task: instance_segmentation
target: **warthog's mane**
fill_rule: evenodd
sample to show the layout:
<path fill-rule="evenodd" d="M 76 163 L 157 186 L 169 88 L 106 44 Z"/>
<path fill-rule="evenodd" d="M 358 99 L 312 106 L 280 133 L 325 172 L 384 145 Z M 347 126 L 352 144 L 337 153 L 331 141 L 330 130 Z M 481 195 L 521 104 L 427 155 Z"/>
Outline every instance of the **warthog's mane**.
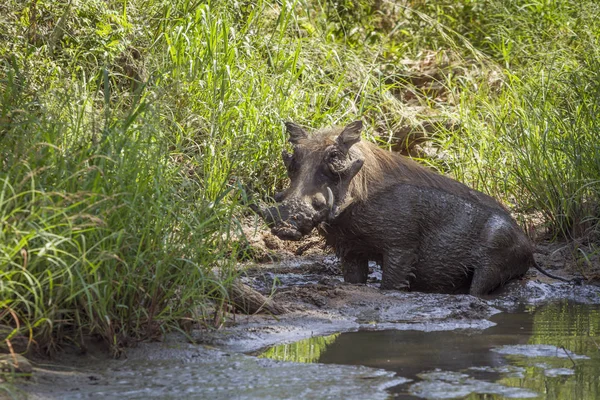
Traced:
<path fill-rule="evenodd" d="M 351 157 L 359 157 L 361 152 L 364 159 L 364 165 L 352 180 L 347 192 L 353 201 L 366 201 L 369 196 L 390 186 L 401 183 L 416 186 L 434 188 L 490 207 L 503 209 L 505 208 L 492 198 L 482 193 L 473 190 L 461 183 L 421 165 L 407 157 L 385 150 L 370 142 L 362 140 L 351 147 L 350 152 Z M 339 127 L 318 131 L 302 141 L 302 145 L 310 152 L 321 153 L 329 146 L 335 143 L 337 137 L 344 129 Z"/>

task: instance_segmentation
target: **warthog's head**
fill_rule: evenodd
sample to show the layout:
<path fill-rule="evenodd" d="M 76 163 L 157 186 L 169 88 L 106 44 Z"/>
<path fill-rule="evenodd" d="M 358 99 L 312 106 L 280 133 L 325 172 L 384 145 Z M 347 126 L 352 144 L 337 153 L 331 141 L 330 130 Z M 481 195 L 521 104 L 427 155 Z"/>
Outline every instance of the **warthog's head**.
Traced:
<path fill-rule="evenodd" d="M 290 187 L 275 195 L 278 205 L 271 207 L 252 207 L 272 228 L 272 232 L 280 238 L 286 240 L 297 240 L 311 232 L 314 227 L 323 222 L 331 221 L 337 217 L 351 201 L 348 190 L 351 181 L 363 166 L 364 158 L 359 146 L 352 146 L 360 141 L 360 134 L 363 122 L 357 121 L 341 129 L 334 129 L 310 136 L 298 125 L 291 123 L 286 123 L 289 140 L 293 146 L 293 153 L 283 152 L 282 157 L 290 179 Z"/>

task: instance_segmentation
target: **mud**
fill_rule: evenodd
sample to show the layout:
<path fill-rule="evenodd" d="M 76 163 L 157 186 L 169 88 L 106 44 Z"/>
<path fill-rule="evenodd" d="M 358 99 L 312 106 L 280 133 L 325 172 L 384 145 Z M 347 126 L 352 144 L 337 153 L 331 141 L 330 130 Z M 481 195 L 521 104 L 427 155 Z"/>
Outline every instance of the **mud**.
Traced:
<path fill-rule="evenodd" d="M 102 351 L 91 351 L 85 356 L 65 353 L 53 360 L 35 360 L 33 378 L 18 385 L 21 396 L 35 399 L 116 398 L 134 399 L 152 397 L 162 398 L 267 399 L 306 398 L 388 398 L 390 389 L 415 379 L 420 380 L 411 386 L 411 396 L 433 398 L 440 393 L 487 393 L 510 397 L 529 397 L 530 391 L 503 388 L 499 385 L 449 372 L 433 372 L 407 376 L 383 368 L 361 365 L 333 365 L 286 362 L 256 357 L 267 347 L 345 332 L 367 331 L 456 332 L 481 332 L 496 325 L 493 316 L 507 310 L 516 309 L 524 304 L 540 304 L 558 299 L 595 304 L 600 304 L 600 290 L 593 285 L 576 286 L 553 282 L 532 271 L 522 280 L 513 282 L 500 292 L 485 298 L 462 295 L 427 294 L 383 291 L 378 288 L 381 272 L 377 265 L 370 264 L 369 283 L 362 285 L 347 284 L 342 281 L 336 257 L 317 251 L 303 258 L 291 257 L 280 261 L 248 266 L 242 281 L 292 311 L 278 317 L 267 315 L 228 315 L 226 325 L 220 329 L 197 329 L 188 337 L 171 334 L 161 343 L 144 343 L 128 350 L 126 359 L 112 360 Z M 542 371 L 549 376 L 568 376 L 571 372 L 567 366 L 549 366 Z M 501 357 L 524 352 L 523 348 L 506 346 L 495 350 Z M 527 351 L 557 353 L 556 349 L 541 346 Z M 519 369 L 502 372 L 517 377 Z"/>
<path fill-rule="evenodd" d="M 558 300 L 567 300 L 587 304 L 600 304 L 600 289 L 593 285 L 575 285 L 554 281 L 531 269 L 525 278 L 511 283 L 492 295 L 482 298 L 465 295 L 455 295 L 412 293 L 380 290 L 377 286 L 381 278 L 381 270 L 375 263 L 370 264 L 369 284 L 364 285 L 343 283 L 336 257 L 328 255 L 314 255 L 308 258 L 263 264 L 248 270 L 244 282 L 251 285 L 264 294 L 272 293 L 276 289 L 273 299 L 293 311 L 277 318 L 266 315 L 238 316 L 234 325 L 217 332 L 199 331 L 193 335 L 199 342 L 238 352 L 251 352 L 274 344 L 293 342 L 314 336 L 322 336 L 337 332 L 344 332 L 360 330 L 390 330 L 448 331 L 460 329 L 484 329 L 494 325 L 488 318 L 502 311 L 509 311 L 525 304 L 536 305 Z M 577 275 L 574 271 L 562 271 L 558 273 L 569 279 Z M 546 254 L 537 254 L 542 259 Z"/>
<path fill-rule="evenodd" d="M 267 264 L 258 269 L 250 270 L 244 281 L 266 294 L 277 287 L 273 299 L 293 312 L 274 318 L 268 315 L 237 316 L 235 324 L 220 331 L 195 331 L 194 338 L 199 342 L 238 352 L 251 352 L 277 343 L 292 342 L 310 337 L 363 329 L 377 330 L 390 329 L 431 331 L 465 329 L 484 329 L 492 325 L 486 318 L 500 311 L 484 300 L 466 295 L 454 295 L 411 293 L 379 290 L 378 284 L 381 274 L 378 266 L 372 264 L 370 278 L 371 283 L 365 285 L 347 284 L 342 281 L 335 258 L 326 256 L 306 260 Z"/>
<path fill-rule="evenodd" d="M 418 397 L 428 399 L 447 399 L 462 398 L 473 393 L 488 395 L 499 395 L 506 398 L 534 398 L 539 397 L 537 393 L 529 390 L 501 385 L 471 378 L 469 375 L 453 372 L 433 371 L 435 372 L 424 373 L 419 376 L 423 380 L 411 387 L 411 394 Z"/>
<path fill-rule="evenodd" d="M 388 397 L 385 389 L 407 381 L 391 372 L 364 367 L 332 366 L 313 364 L 287 363 L 237 354 L 185 343 L 179 339 L 168 343 L 143 344 L 129 353 L 127 360 L 106 360 L 94 363 L 88 362 L 75 367 L 64 365 L 37 368 L 32 383 L 20 387 L 28 392 L 30 399 L 80 399 L 84 398 L 121 399 L 159 398 L 164 399 L 240 399 L 244 398 L 277 399 L 305 398 L 310 399 L 342 398 L 357 399 L 367 398 L 382 399 Z"/>

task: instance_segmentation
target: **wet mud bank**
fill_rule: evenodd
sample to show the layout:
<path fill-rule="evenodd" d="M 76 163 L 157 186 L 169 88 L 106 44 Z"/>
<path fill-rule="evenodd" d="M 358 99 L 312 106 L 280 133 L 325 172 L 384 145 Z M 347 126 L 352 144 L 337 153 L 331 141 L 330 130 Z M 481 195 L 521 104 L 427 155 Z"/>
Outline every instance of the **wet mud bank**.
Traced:
<path fill-rule="evenodd" d="M 59 364 L 43 365 L 38 368 L 31 382 L 21 385 L 21 389 L 32 399 L 144 399 L 148 398 L 167 399 L 271 399 L 300 398 L 319 399 L 323 398 L 386 399 L 387 389 L 407 381 L 392 372 L 366 367 L 294 363 L 254 357 L 186 343 L 184 338 L 171 337 L 168 341 L 161 343 L 142 344 L 129 352 L 126 360 L 80 360 L 72 364 L 73 359 L 61 359 Z"/>
<path fill-rule="evenodd" d="M 560 301 L 568 301 L 586 304 L 600 304 L 600 288 L 593 285 L 576 285 L 552 281 L 532 269 L 523 279 L 512 282 L 494 294 L 481 298 L 468 295 L 453 295 L 379 290 L 381 272 L 378 266 L 371 263 L 369 281 L 366 285 L 344 283 L 334 256 L 314 256 L 307 259 L 286 261 L 268 264 L 249 270 L 243 281 L 266 295 L 277 287 L 272 299 L 291 311 L 281 316 L 260 315 L 248 316 L 237 316 L 234 324 L 216 332 L 197 332 L 194 338 L 200 342 L 237 352 L 251 353 L 278 343 L 292 342 L 314 336 L 321 336 L 333 333 L 361 330 L 411 330 L 425 332 L 463 330 L 482 330 L 495 325 L 489 318 L 495 314 L 513 311 L 525 305 L 537 305 Z"/>
<path fill-rule="evenodd" d="M 99 353 L 85 356 L 63 356 L 51 362 L 35 362 L 31 381 L 18 385 L 25 398 L 210 398 L 269 399 L 302 398 L 443 398 L 460 398 L 472 393 L 484 393 L 506 397 L 537 397 L 534 389 L 510 389 L 510 385 L 498 383 L 498 379 L 508 379 L 532 364 L 543 375 L 567 376 L 577 368 L 534 357 L 534 364 L 503 362 L 511 357 L 509 346 L 526 345 L 534 330 L 531 323 L 518 318 L 510 323 L 503 315 L 526 315 L 529 322 L 536 308 L 552 303 L 600 305 L 600 288 L 590 285 L 577 286 L 554 282 L 538 276 L 536 271 L 530 271 L 524 279 L 511 283 L 500 292 L 485 298 L 469 296 L 396 292 L 379 290 L 380 270 L 373 264 L 367 285 L 350 285 L 342 281 L 336 259 L 332 256 L 312 255 L 259 265 L 247 269 L 243 282 L 290 310 L 284 315 L 230 315 L 227 324 L 218 330 L 199 329 L 192 332 L 193 345 L 184 336 L 170 335 L 162 343 L 144 343 L 128 350 L 126 359 L 113 360 Z M 447 363 L 433 363 L 435 356 Z M 556 343 L 549 351 L 558 349 L 561 343 Z"/>
<path fill-rule="evenodd" d="M 380 272 L 377 266 L 372 265 L 369 284 L 344 284 L 333 257 L 314 257 L 309 260 L 281 262 L 263 266 L 249 271 L 244 281 L 265 294 L 277 287 L 273 300 L 286 307 L 290 312 L 276 317 L 268 315 L 237 316 L 234 324 L 219 331 L 197 332 L 195 338 L 200 342 L 231 351 L 249 353 L 277 343 L 291 342 L 314 336 L 365 329 L 373 330 L 394 329 L 404 330 L 409 329 L 425 331 L 465 329 L 484 329 L 492 325 L 486 318 L 501 311 L 482 299 L 467 295 L 451 295 L 381 291 L 378 286 Z"/>

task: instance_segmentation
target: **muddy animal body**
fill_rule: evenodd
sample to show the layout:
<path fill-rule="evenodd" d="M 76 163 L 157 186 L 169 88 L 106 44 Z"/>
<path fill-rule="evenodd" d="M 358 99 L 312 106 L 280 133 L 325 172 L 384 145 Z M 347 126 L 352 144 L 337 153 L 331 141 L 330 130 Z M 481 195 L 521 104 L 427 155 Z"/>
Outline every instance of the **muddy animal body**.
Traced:
<path fill-rule="evenodd" d="M 502 205 L 492 198 L 452 179 L 434 172 L 405 157 L 381 149 L 359 138 L 362 125 L 359 121 L 345 127 L 326 130 L 309 135 L 296 124 L 286 124 L 294 150 L 293 154 L 284 152 L 283 157 L 290 179 L 290 186 L 276 197 L 277 207 L 256 209 L 272 227 L 273 233 L 284 239 L 297 240 L 317 227 L 341 259 L 345 281 L 355 283 L 366 283 L 369 261 L 378 261 L 383 267 L 381 288 L 423 291 L 428 292 L 486 294 L 510 280 L 523 275 L 534 262 L 530 241 Z"/>

